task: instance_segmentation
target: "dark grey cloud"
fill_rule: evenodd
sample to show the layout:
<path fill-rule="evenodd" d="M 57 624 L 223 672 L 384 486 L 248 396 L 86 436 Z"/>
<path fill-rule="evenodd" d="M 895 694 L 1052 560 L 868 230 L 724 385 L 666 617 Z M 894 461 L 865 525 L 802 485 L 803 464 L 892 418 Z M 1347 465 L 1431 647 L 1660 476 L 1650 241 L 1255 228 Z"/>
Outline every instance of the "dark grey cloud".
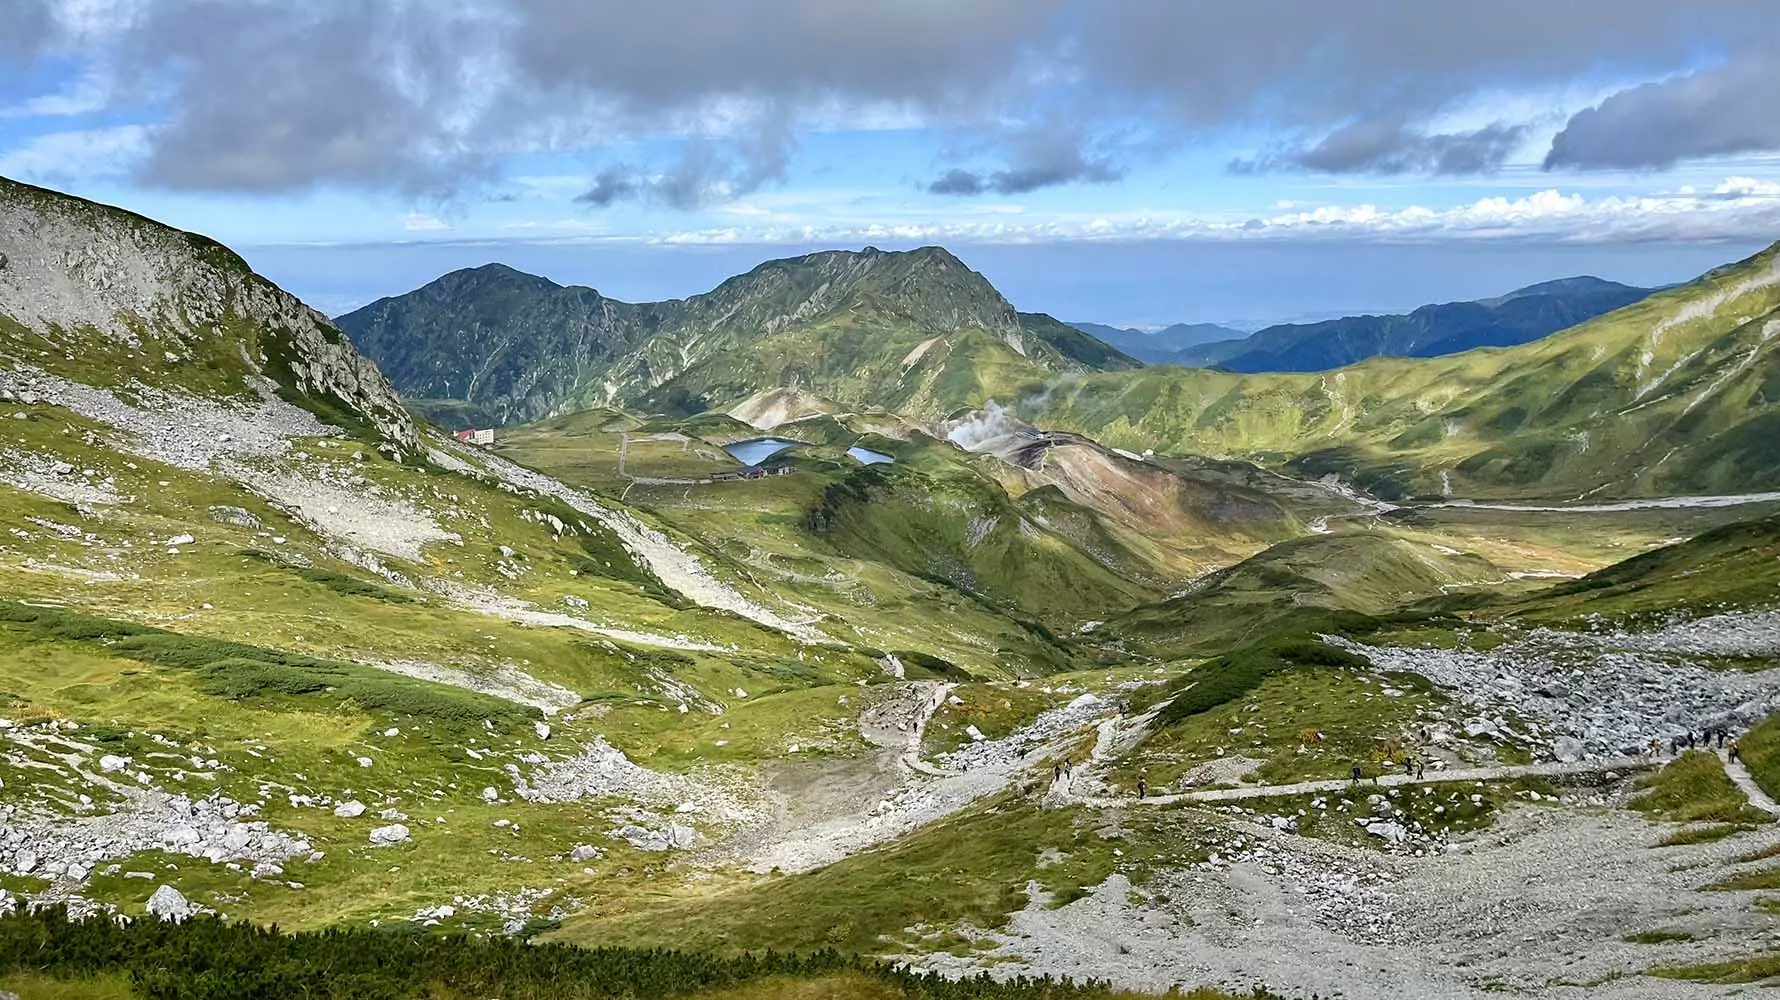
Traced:
<path fill-rule="evenodd" d="M 941 195 L 968 196 L 977 196 L 988 192 L 992 189 L 982 173 L 957 168 L 952 168 L 928 184 L 925 189 L 930 193 Z"/>
<path fill-rule="evenodd" d="M 139 170 L 143 181 L 168 188 L 269 193 L 332 185 L 390 188 L 418 193 L 447 193 L 458 183 L 487 173 L 497 150 L 479 142 L 462 123 L 466 70 L 452 58 L 459 52 L 457 36 L 484 28 L 476 19 L 437 9 L 418 17 L 384 4 L 354 0 L 318 6 L 249 1 L 224 5 L 195 0 L 157 0 L 129 39 L 120 60 L 123 75 L 141 87 L 172 86 L 171 117 L 154 135 L 150 155 Z"/>
<path fill-rule="evenodd" d="M 599 207 L 604 207 L 637 197 L 640 192 L 641 183 L 635 168 L 618 165 L 602 169 L 594 178 L 590 188 L 576 197 L 575 201 Z"/>
<path fill-rule="evenodd" d="M 1029 123 L 1003 130 L 982 144 L 1006 162 L 1006 166 L 990 170 L 948 169 L 925 187 L 928 192 L 941 195 L 972 196 L 990 193 L 1009 195 L 1073 183 L 1108 183 L 1121 179 L 1127 171 L 1118 163 L 1119 145 L 1116 137 L 1103 139 L 1088 134 L 1081 123 L 1053 114 Z"/>
<path fill-rule="evenodd" d="M 387 0 L 137 0 L 127 29 L 86 40 L 79 54 L 115 76 L 113 112 L 141 112 L 159 121 L 140 179 L 179 189 L 278 192 L 332 185 L 441 194 L 476 183 L 516 150 L 584 152 L 643 137 L 682 142 L 673 162 L 639 165 L 632 188 L 606 194 L 690 205 L 775 183 L 812 119 L 870 108 L 901 112 L 978 141 L 929 187 L 949 193 L 1008 190 L 1117 178 L 1134 151 L 1119 132 L 1137 121 L 1157 146 L 1190 142 L 1207 130 L 1236 128 L 1324 137 L 1298 153 L 1299 169 L 1458 173 L 1492 168 L 1507 133 L 1432 134 L 1426 123 L 1483 89 L 1565 83 L 1604 69 L 1650 80 L 1690 69 L 1700 52 L 1726 52 L 1726 79 L 1763 64 L 1780 40 L 1780 14 L 1772 0 L 1614 0 L 1609 9 L 1576 0 L 1347 0 L 1341 4 L 1280 0 L 882 0 L 858 5 L 825 0 L 461 0 L 433 3 Z M 1623 95 L 1571 123 L 1551 165 L 1660 164 L 1716 151 L 1780 148 L 1738 93 L 1709 74 Z M 45 0 L 0 0 L 0 57 L 41 52 L 53 39 Z M 1704 121 L 1655 146 L 1618 131 L 1680 118 L 1705 102 Z M 1353 121 L 1402 123 L 1371 150 Z M 1012 132 L 1003 123 L 1048 118 L 1068 126 Z"/>
<path fill-rule="evenodd" d="M 958 168 L 950 169 L 925 187 L 928 192 L 943 195 L 971 196 L 993 193 L 1008 195 L 1025 193 L 1044 188 L 1079 182 L 1096 183 L 1109 183 L 1122 178 L 1124 171 L 1108 162 L 1084 160 L 1078 157 L 1074 163 L 1064 161 L 983 172 L 975 172 Z"/>
<path fill-rule="evenodd" d="M 28 59 L 35 56 L 49 41 L 53 35 L 56 25 L 48 0 L 0 0 L 0 60 Z"/>
<path fill-rule="evenodd" d="M 1645 169 L 1670 167 L 1682 160 L 1780 149 L 1780 66 L 1768 55 L 1618 92 L 1596 107 L 1577 113 L 1554 139 L 1545 167 Z"/>
<path fill-rule="evenodd" d="M 695 137 L 682 143 L 678 160 L 656 174 L 628 164 L 607 166 L 596 174 L 589 189 L 576 197 L 577 202 L 604 208 L 622 201 L 644 200 L 684 210 L 751 193 L 768 183 L 783 180 L 796 141 L 788 122 L 764 122 L 742 132 L 737 139 L 721 142 Z"/>
<path fill-rule="evenodd" d="M 1380 174 L 1476 175 L 1496 171 L 1527 139 L 1528 126 L 1497 123 L 1475 131 L 1431 134 L 1393 122 L 1355 122 L 1337 129 L 1314 143 L 1268 154 L 1255 160 L 1239 161 L 1231 165 L 1236 173 L 1295 170 L 1332 174 Z"/>

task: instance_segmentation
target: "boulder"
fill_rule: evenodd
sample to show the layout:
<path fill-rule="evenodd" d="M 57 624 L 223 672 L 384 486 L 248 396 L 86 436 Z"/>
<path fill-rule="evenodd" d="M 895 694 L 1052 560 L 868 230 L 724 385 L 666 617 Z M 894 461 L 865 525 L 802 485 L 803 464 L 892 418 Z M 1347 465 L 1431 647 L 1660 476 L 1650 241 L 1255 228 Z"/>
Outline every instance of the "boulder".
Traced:
<path fill-rule="evenodd" d="M 175 888 L 163 884 L 156 889 L 147 902 L 147 910 L 149 914 L 164 922 L 182 923 L 198 913 L 199 909 Z"/>
<path fill-rule="evenodd" d="M 250 529 L 258 529 L 264 526 L 259 518 L 245 509 L 237 506 L 225 505 L 213 505 L 208 508 L 208 513 L 212 521 Z"/>
<path fill-rule="evenodd" d="M 123 770 L 129 766 L 130 762 L 128 758 L 109 754 L 101 757 L 99 762 L 100 770 L 105 773 L 115 773 Z"/>
<path fill-rule="evenodd" d="M 673 845 L 667 835 L 631 824 L 612 831 L 609 835 L 617 839 L 621 839 L 641 850 L 656 852 L 668 851 Z"/>
<path fill-rule="evenodd" d="M 1369 835 L 1379 837 L 1391 843 L 1403 843 L 1407 838 L 1408 832 L 1401 824 L 1394 822 L 1373 822 L 1364 827 Z"/>
<path fill-rule="evenodd" d="M 589 845 L 578 845 L 573 848 L 570 856 L 572 861 L 576 863 L 583 863 L 601 857 L 603 853 L 596 847 Z"/>
<path fill-rule="evenodd" d="M 367 807 L 361 802 L 357 800 L 350 800 L 336 806 L 333 811 L 335 816 L 342 818 L 356 818 L 363 815 L 367 811 Z"/>
<path fill-rule="evenodd" d="M 408 841 L 411 835 L 410 829 L 399 823 L 375 828 L 370 832 L 369 839 L 372 846 L 389 846 Z"/>

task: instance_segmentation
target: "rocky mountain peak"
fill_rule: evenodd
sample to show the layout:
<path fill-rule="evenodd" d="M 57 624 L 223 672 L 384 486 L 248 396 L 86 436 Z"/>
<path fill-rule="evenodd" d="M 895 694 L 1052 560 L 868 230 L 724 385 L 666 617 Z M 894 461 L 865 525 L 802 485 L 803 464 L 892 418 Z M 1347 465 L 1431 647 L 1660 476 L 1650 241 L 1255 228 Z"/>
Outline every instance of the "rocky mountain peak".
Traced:
<path fill-rule="evenodd" d="M 78 371 L 82 358 L 133 358 L 192 367 L 166 372 L 162 388 L 191 389 L 202 379 L 208 393 L 271 390 L 330 419 L 358 419 L 395 447 L 411 451 L 418 446 L 417 434 L 391 386 L 328 319 L 254 273 L 241 258 L 220 245 L 115 208 L 0 178 L 0 331 L 11 337 L 31 337 L 62 349 L 61 376 L 84 382 L 86 375 L 114 381 L 117 370 Z M 189 369 L 193 385 L 177 381 Z"/>

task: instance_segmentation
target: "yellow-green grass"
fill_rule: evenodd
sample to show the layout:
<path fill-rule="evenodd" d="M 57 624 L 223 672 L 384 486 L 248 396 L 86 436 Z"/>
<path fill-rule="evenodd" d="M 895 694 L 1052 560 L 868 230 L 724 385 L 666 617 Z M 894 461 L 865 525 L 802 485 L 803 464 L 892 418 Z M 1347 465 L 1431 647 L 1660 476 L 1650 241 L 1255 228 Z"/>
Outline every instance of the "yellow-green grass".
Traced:
<path fill-rule="evenodd" d="M 528 725 L 503 731 L 453 729 L 434 719 L 367 712 L 348 703 L 277 698 L 233 701 L 204 694 L 189 671 L 131 661 L 79 643 L 22 642 L 15 630 L 0 629 L 0 684 L 7 716 L 22 723 L 57 717 L 80 722 L 80 735 L 107 752 L 132 755 L 161 785 L 202 798 L 217 790 L 239 801 L 256 801 L 269 783 L 263 816 L 274 828 L 303 834 L 327 856 L 315 864 L 296 859 L 284 879 L 303 883 L 301 890 L 199 860 L 152 853 L 119 859 L 119 875 L 94 874 L 90 895 L 136 914 L 159 881 L 178 886 L 193 898 L 236 916 L 307 928 L 342 921 L 403 919 L 454 897 L 532 886 L 555 890 L 586 881 L 602 892 L 624 891 L 629 883 L 612 873 L 625 868 L 638 883 L 655 877 L 668 859 L 634 850 L 604 835 L 616 825 L 599 801 L 558 805 L 482 801 L 481 788 L 491 784 L 510 796 L 510 782 L 498 763 L 514 752 L 554 747 L 539 743 Z M 52 804 L 42 795 L 62 787 L 65 799 L 85 789 L 67 776 L 11 769 L 4 775 L 7 799 Z M 407 814 L 412 843 L 372 850 L 366 838 L 385 802 Z M 339 819 L 326 809 L 292 805 L 290 795 L 357 797 L 374 810 L 358 820 Z M 149 738 L 152 733 L 221 761 L 225 769 L 211 778 L 194 774 L 185 759 L 156 758 L 169 749 Z M 608 854 L 587 866 L 564 857 L 580 843 L 598 843 Z M 557 742 L 597 735 L 596 723 L 558 723 Z M 150 871 L 156 881 L 124 878 L 127 871 Z M 486 759 L 477 761 L 466 750 L 479 745 Z M 584 866 L 600 870 L 598 880 L 582 875 Z M 395 738 L 383 734 L 392 725 L 402 730 Z"/>
<path fill-rule="evenodd" d="M 1726 774 L 1718 756 L 1708 751 L 1689 751 L 1672 761 L 1656 773 L 1638 779 L 1639 794 L 1630 801 L 1629 806 L 1653 819 L 1674 823 L 1707 823 L 1751 826 L 1771 822 L 1773 817 L 1749 804 L 1748 799 Z"/>
<path fill-rule="evenodd" d="M 953 690 L 951 697 L 959 700 L 956 704 L 949 699 L 941 705 L 930 720 L 924 736 L 923 751 L 930 755 L 956 750 L 975 741 L 967 729 L 973 726 L 988 739 L 1003 739 L 1034 720 L 1045 710 L 1068 700 L 1067 696 L 1045 693 L 1038 683 L 1024 682 L 1024 686 L 1003 682 L 963 684 Z"/>
<path fill-rule="evenodd" d="M 1345 777 L 1356 764 L 1375 774 L 1383 761 L 1400 761 L 1404 751 L 1421 757 L 1420 730 L 1442 699 L 1426 682 L 1410 676 L 1377 679 L 1345 669 L 1297 668 L 1267 678 L 1245 696 L 1151 732 L 1135 750 L 1118 762 L 1110 777 L 1120 786 L 1133 787 L 1139 773 L 1145 773 L 1150 789 L 1162 789 L 1203 763 L 1239 756 L 1259 759 L 1254 779 L 1268 784 Z"/>
<path fill-rule="evenodd" d="M 33 972 L 12 972 L 0 975 L 0 990 L 14 994 L 22 1000 L 138 1000 L 138 995 L 132 989 L 128 976 L 121 974 L 111 974 L 85 978 L 57 978 Z"/>
<path fill-rule="evenodd" d="M 1771 796 L 1780 795 L 1780 716 L 1773 716 L 1763 721 L 1736 741 L 1741 758 L 1757 785 Z"/>
<path fill-rule="evenodd" d="M 809 873 L 758 880 L 659 886 L 653 894 L 629 896 L 621 905 L 594 909 L 570 920 L 553 937 L 564 941 L 648 947 L 667 945 L 726 954 L 767 949 L 796 950 L 825 947 L 866 954 L 890 954 L 928 947 L 920 935 L 903 933 L 916 925 L 944 930 L 960 922 L 987 929 L 1004 925 L 1009 914 L 1028 905 L 1027 884 L 1033 880 L 1059 904 L 1074 900 L 1118 869 L 1141 883 L 1150 863 L 1185 864 L 1204 859 L 1200 825 L 1188 814 L 1158 810 L 1111 821 L 1103 814 L 1082 809 L 1042 810 L 1026 801 L 1002 797 L 962 815 L 917 831 L 906 838 Z"/>
<path fill-rule="evenodd" d="M 1724 961 L 1689 965 L 1663 966 L 1647 970 L 1645 974 L 1659 978 L 1726 984 L 1755 983 L 1780 975 L 1780 953 L 1771 953 Z"/>

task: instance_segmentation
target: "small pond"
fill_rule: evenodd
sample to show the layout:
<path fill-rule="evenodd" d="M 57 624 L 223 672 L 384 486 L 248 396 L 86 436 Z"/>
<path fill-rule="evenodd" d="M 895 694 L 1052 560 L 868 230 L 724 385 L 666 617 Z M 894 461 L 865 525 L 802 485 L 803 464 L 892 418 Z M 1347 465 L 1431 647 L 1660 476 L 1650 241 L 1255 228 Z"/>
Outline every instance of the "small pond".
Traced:
<path fill-rule="evenodd" d="M 861 447 L 856 446 L 848 449 L 847 454 L 864 465 L 885 464 L 892 463 L 896 460 L 892 456 Z"/>
<path fill-rule="evenodd" d="M 724 450 L 737 460 L 747 466 L 757 466 L 779 452 L 791 447 L 802 444 L 803 442 L 772 437 L 765 437 L 737 442 L 724 446 Z"/>

